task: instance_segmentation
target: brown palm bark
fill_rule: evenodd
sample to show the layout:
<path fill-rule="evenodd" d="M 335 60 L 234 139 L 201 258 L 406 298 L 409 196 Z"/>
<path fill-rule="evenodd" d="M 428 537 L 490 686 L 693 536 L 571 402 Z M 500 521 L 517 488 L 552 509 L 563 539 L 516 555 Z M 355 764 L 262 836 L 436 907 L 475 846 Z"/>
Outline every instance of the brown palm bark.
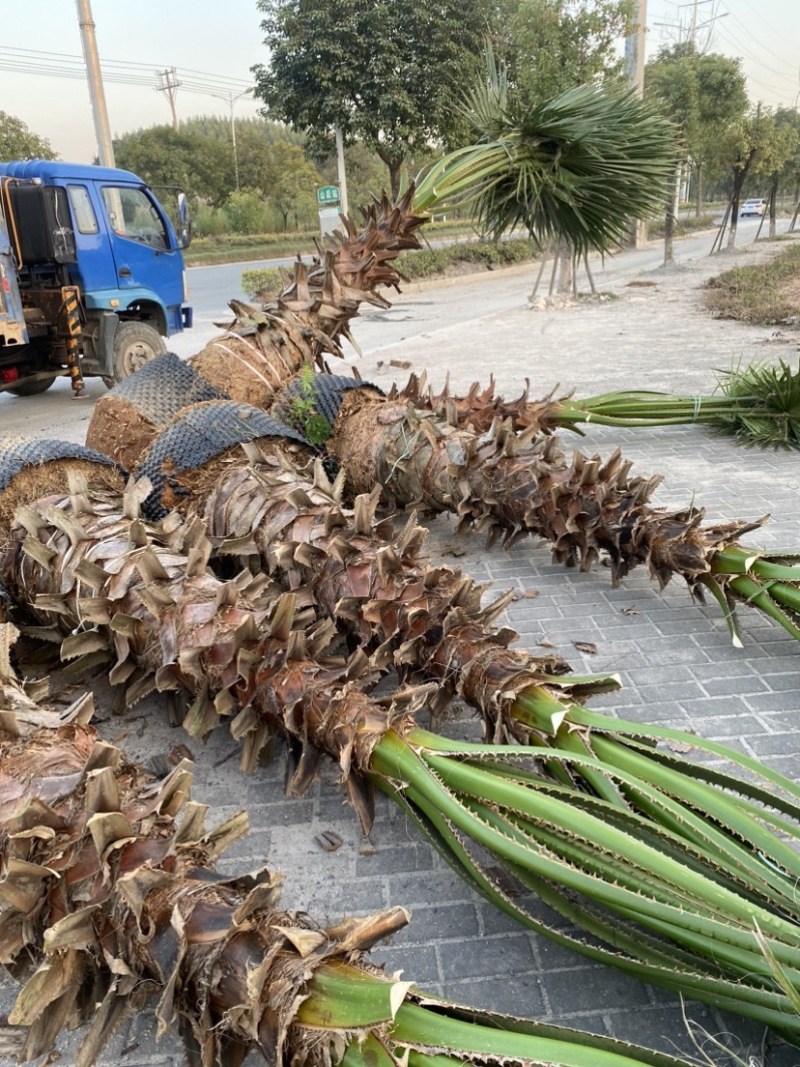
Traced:
<path fill-rule="evenodd" d="M 4 708 L 0 733 L 0 851 L 4 868 L 0 888 L 0 962 L 24 983 L 9 1019 L 16 1031 L 18 1062 L 26 1062 L 51 1052 L 62 1028 L 89 1022 L 77 1059 L 78 1067 L 90 1067 L 124 1019 L 153 1004 L 160 1035 L 177 1020 L 190 1064 L 237 1066 L 252 1048 L 273 1064 L 285 1056 L 315 1065 L 327 1062 L 326 1040 L 297 1022 L 296 1014 L 317 969 L 341 963 L 360 967 L 365 950 L 406 923 L 409 915 L 400 908 L 324 930 L 305 914 L 278 910 L 280 878 L 266 868 L 230 878 L 214 873 L 214 861 L 248 830 L 245 812 L 212 829 L 205 828 L 206 808 L 189 800 L 190 764 L 183 760 L 158 782 L 100 737 L 87 722 L 91 709 L 85 700 L 64 714 L 36 706 L 8 672 L 0 680 L 0 704 Z"/>
<path fill-rule="evenodd" d="M 550 394 L 540 400 L 529 400 L 529 382 L 518 399 L 509 400 L 497 393 L 493 377 L 485 388 L 475 381 L 464 395 L 451 392 L 448 378 L 442 391 L 437 394 L 427 383 L 427 374 L 411 374 L 405 385 L 400 388 L 393 385 L 387 394 L 387 400 L 396 403 L 408 403 L 417 408 L 434 412 L 438 417 L 455 425 L 468 427 L 480 434 L 486 433 L 496 421 L 511 422 L 516 433 L 527 430 L 549 434 L 563 428 L 557 417 L 561 403 Z"/>
<path fill-rule="evenodd" d="M 320 463 L 313 467 L 313 451 L 276 435 L 249 441 L 248 434 L 259 428 L 279 432 L 281 426 L 234 402 L 216 402 L 185 409 L 159 436 L 136 473 L 158 488 L 146 497 L 144 509 L 154 519 L 174 508 L 185 515 L 200 515 L 219 556 L 244 556 L 310 603 L 367 651 L 378 670 L 398 667 L 407 680 L 436 679 L 440 684 L 433 704 L 442 706 L 457 693 L 483 713 L 489 734 L 496 739 L 525 731 L 508 713 L 520 691 L 544 688 L 565 713 L 570 699 L 585 690 L 570 684 L 566 664 L 554 657 L 537 657 L 507 648 L 517 635 L 509 627 L 496 628 L 491 623 L 505 608 L 511 593 L 486 608 L 480 603 L 486 590 L 458 572 L 422 561 L 425 533 L 412 518 L 398 537 L 391 519 L 375 520 L 380 490 L 358 499 L 353 510 L 342 508 L 341 485 L 331 486 Z M 608 680 L 587 685 L 585 692 L 596 692 L 615 684 Z M 222 441 L 238 437 L 244 443 L 223 448 Z"/>
<path fill-rule="evenodd" d="M 529 431 L 520 435 L 499 424 L 484 435 L 448 424 L 430 414 L 388 401 L 373 388 L 365 387 L 344 393 L 328 446 L 345 470 L 350 492 L 357 495 L 381 484 L 385 500 L 395 505 L 456 513 L 462 525 L 468 523 L 510 543 L 525 534 L 534 534 L 553 545 L 553 561 L 587 570 L 601 555 L 608 559 L 615 585 L 634 567 L 643 564 L 663 588 L 675 574 L 682 576 L 693 591 L 698 591 L 698 579 L 710 572 L 714 552 L 760 524 L 739 522 L 703 527 L 704 510 L 692 508 L 674 512 L 650 507 L 649 500 L 661 477 L 629 477 L 630 466 L 616 450 L 607 461 L 575 452 L 568 462 L 554 437 L 538 439 Z"/>
<path fill-rule="evenodd" d="M 32 502 L 20 514 L 21 525 L 4 532 L 0 562 L 10 596 L 35 614 L 42 635 L 61 642 L 61 658 L 94 664 L 104 655 L 111 661 L 110 682 L 125 686 L 126 700 L 132 704 L 152 691 L 183 690 L 195 698 L 182 723 L 190 735 L 202 738 L 224 719 L 242 748 L 242 768 L 250 772 L 273 734 L 289 737 L 297 759 L 289 790 L 300 794 L 314 777 L 323 752 L 339 762 L 350 798 L 366 831 L 372 823 L 373 787 L 366 774 L 373 748 L 389 729 L 402 734 L 414 724 L 413 711 L 427 700 L 427 689 L 408 689 L 387 701 L 373 700 L 368 692 L 381 673 L 361 651 L 342 657 L 330 646 L 336 632 L 332 622 L 318 622 L 304 591 L 285 593 L 262 576 L 242 572 L 229 582 L 216 578 L 205 567 L 212 550 L 201 523 L 182 524 L 177 515 L 158 527 L 138 519 L 138 500 L 132 495 L 73 487 L 73 493 Z"/>

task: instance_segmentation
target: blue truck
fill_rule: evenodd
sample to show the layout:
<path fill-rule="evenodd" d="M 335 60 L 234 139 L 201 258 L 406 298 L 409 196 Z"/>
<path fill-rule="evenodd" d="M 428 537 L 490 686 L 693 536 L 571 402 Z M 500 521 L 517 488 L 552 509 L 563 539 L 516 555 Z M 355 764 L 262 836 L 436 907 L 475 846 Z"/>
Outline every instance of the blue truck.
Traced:
<path fill-rule="evenodd" d="M 59 376 L 70 375 L 75 396 L 84 395 L 84 376 L 99 376 L 111 387 L 167 348 L 164 339 L 192 325 L 182 250 L 189 246 L 191 230 L 185 195 L 173 189 L 175 206 L 169 214 L 146 183 L 132 173 L 118 169 L 41 160 L 0 163 L 0 391 L 26 397 L 44 392 Z"/>

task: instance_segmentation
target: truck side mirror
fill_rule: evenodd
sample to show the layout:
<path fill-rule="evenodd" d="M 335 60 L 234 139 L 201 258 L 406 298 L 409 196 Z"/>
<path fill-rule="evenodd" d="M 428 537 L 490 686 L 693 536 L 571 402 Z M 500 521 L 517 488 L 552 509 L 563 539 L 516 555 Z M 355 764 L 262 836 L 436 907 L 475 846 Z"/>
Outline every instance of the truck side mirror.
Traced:
<path fill-rule="evenodd" d="M 178 245 L 180 249 L 184 249 L 188 248 L 191 242 L 192 232 L 192 222 L 187 197 L 182 191 L 178 195 L 179 230 L 178 237 Z"/>

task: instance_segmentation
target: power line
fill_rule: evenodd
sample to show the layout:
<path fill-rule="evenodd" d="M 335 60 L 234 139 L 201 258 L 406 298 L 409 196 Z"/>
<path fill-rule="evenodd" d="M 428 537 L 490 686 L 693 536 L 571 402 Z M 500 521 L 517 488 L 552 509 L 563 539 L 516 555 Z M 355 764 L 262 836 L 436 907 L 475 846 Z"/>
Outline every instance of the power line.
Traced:
<path fill-rule="evenodd" d="M 747 35 L 747 39 L 750 44 L 762 50 L 768 55 L 770 68 L 773 69 L 776 63 L 791 70 L 793 77 L 796 77 L 798 69 L 797 65 L 791 63 L 784 59 L 780 59 L 774 52 L 774 46 L 764 44 L 759 40 L 749 31 L 747 26 L 737 17 L 731 13 L 734 22 L 736 22 Z M 746 51 L 745 47 L 738 39 L 733 37 L 733 31 L 728 27 L 726 27 L 726 34 L 735 40 L 737 47 L 741 48 L 743 52 Z M 767 65 L 765 60 L 757 60 L 751 53 L 751 58 L 755 59 L 763 65 Z"/>
<path fill-rule="evenodd" d="M 20 73 L 29 73 L 48 76 L 85 78 L 85 70 L 82 57 L 73 54 L 22 48 L 0 47 L 0 68 Z M 101 64 L 104 79 L 128 84 L 153 85 L 152 72 L 159 65 L 128 61 L 102 59 Z M 249 86 L 251 79 L 244 79 L 188 68 L 175 68 L 180 75 L 185 69 L 187 74 L 198 75 L 204 80 L 193 79 L 195 85 L 206 85 L 236 91 Z M 151 73 L 145 76 L 145 70 Z"/>

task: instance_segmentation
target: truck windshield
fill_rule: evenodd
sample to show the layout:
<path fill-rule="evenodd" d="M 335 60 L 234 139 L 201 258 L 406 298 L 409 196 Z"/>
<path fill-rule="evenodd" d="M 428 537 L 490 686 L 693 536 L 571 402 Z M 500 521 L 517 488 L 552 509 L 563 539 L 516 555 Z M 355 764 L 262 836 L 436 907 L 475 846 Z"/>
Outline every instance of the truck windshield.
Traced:
<path fill-rule="evenodd" d="M 170 247 L 163 221 L 150 200 L 142 190 L 128 187 L 104 186 L 101 191 L 103 202 L 112 230 L 121 237 L 147 244 L 158 249 L 166 249 Z"/>

